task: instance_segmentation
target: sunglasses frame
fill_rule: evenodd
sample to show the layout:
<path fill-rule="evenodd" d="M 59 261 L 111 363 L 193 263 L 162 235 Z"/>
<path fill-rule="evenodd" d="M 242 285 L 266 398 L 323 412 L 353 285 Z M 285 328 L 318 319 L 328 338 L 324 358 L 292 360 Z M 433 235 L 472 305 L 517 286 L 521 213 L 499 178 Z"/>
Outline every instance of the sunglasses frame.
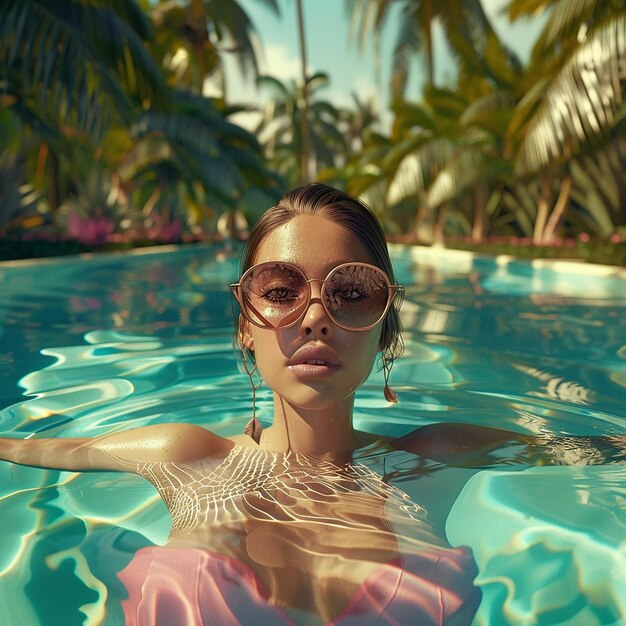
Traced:
<path fill-rule="evenodd" d="M 290 327 L 296 324 L 303 318 L 311 303 L 311 282 L 322 282 L 320 290 L 320 301 L 329 319 L 337 326 L 345 330 L 361 332 L 369 330 L 379 324 L 386 316 L 398 293 L 403 292 L 404 286 L 397 284 L 391 284 L 387 275 L 383 270 L 372 264 L 360 262 L 351 262 L 343 263 L 331 269 L 325 279 L 310 279 L 298 266 L 291 263 L 279 261 L 268 261 L 251 266 L 241 277 L 239 281 L 230 285 L 232 292 L 240 307 L 241 312 L 245 319 L 254 325 L 260 328 L 277 330 Z M 275 326 L 264 325 L 252 319 L 247 311 L 241 286 L 244 282 L 248 274 L 262 266 L 275 264 L 286 266 L 300 274 L 307 285 L 308 292 L 306 303 L 300 315 L 288 324 Z M 324 300 L 324 293 L 329 278 L 338 270 L 347 266 L 358 266 L 370 268 L 382 275 L 387 285 L 388 299 L 384 310 L 376 322 L 366 326 L 356 328 L 347 326 L 336 321 L 334 317 L 329 311 Z"/>

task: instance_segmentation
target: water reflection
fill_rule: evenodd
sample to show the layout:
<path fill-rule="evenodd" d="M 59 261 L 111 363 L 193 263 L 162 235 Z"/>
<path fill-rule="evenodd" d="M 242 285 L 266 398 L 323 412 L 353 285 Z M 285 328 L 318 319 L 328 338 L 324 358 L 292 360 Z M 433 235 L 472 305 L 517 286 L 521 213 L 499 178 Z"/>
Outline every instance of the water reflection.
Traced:
<path fill-rule="evenodd" d="M 450 512 L 447 523 L 447 532 L 452 541 L 471 544 L 480 569 L 478 581 L 485 596 L 476 623 L 481 625 L 506 624 L 575 623 L 589 625 L 619 623 L 626 617 L 626 554 L 622 548 L 626 533 L 626 471 L 623 466 L 532 468 L 522 473 L 481 472 L 471 479 Z M 472 524 L 466 523 L 469 510 L 472 516 Z"/>

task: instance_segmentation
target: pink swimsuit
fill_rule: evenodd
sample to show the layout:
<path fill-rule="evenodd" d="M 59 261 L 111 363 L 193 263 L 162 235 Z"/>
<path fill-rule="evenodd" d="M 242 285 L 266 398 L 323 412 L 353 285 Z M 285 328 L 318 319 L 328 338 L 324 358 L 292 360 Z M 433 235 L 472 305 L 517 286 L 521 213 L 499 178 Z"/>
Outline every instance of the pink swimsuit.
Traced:
<path fill-rule="evenodd" d="M 296 624 L 283 609 L 268 604 L 269 592 L 251 567 L 235 558 L 192 548 L 148 547 L 140 550 L 119 576 L 130 596 L 122 602 L 127 626 L 171 626 L 292 625 Z M 470 624 L 480 600 L 480 593 L 472 582 L 476 572 L 471 553 L 463 548 L 449 549 L 433 546 L 419 554 L 400 557 L 378 567 L 361 585 L 343 611 L 329 624 L 334 626 L 413 625 Z"/>
<path fill-rule="evenodd" d="M 381 474 L 367 465 L 383 462 L 390 456 L 378 454 L 376 444 L 359 452 L 352 463 L 338 466 L 330 461 L 293 453 L 279 453 L 235 445 L 226 458 L 204 458 L 186 464 L 154 463 L 139 467 L 139 472 L 156 486 L 172 517 L 172 536 L 183 536 L 199 527 L 215 530 L 210 543 L 227 547 L 229 541 L 245 536 L 250 522 L 265 523 L 275 515 L 287 521 L 298 522 L 310 515 L 311 503 L 331 512 L 344 530 L 373 529 L 368 519 L 362 520 L 374 503 L 373 515 L 382 508 L 394 540 L 396 536 L 415 539 L 410 547 L 418 553 L 399 556 L 390 562 L 378 565 L 356 591 L 343 610 L 330 624 L 339 626 L 398 625 L 470 625 L 480 598 L 480 592 L 473 585 L 476 569 L 470 550 L 441 547 L 430 542 L 432 538 L 422 510 L 402 491 L 382 481 Z M 128 591 L 128 599 L 122 602 L 127 626 L 232 626 L 294 625 L 295 610 L 291 615 L 280 607 L 270 604 L 270 591 L 255 570 L 239 559 L 206 549 L 183 547 L 148 547 L 140 550 L 119 576 Z"/>

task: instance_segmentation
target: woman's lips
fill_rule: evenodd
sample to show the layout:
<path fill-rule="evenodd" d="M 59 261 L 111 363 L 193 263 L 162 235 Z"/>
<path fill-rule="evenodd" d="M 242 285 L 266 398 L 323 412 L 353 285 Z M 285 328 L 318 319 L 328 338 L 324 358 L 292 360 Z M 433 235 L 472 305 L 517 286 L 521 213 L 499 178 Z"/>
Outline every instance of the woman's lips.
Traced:
<path fill-rule="evenodd" d="M 296 351 L 289 361 L 288 366 L 293 373 L 300 377 L 317 377 L 330 375 L 341 367 L 340 363 L 331 350 L 325 346 L 305 345 Z"/>
<path fill-rule="evenodd" d="M 332 374 L 340 368 L 340 366 L 322 361 L 314 361 L 316 360 L 307 362 L 288 365 L 289 370 L 301 378 L 310 378 L 327 376 Z"/>

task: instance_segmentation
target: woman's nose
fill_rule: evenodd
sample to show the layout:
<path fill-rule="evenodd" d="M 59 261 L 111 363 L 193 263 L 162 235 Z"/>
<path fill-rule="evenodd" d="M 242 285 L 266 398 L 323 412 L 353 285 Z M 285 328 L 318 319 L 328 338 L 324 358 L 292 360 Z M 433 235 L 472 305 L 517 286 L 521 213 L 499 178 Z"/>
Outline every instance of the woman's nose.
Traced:
<path fill-rule="evenodd" d="M 306 335 L 314 335 L 327 336 L 333 332 L 333 324 L 326 311 L 322 303 L 321 294 L 321 284 L 317 281 L 311 282 L 311 297 L 301 325 L 303 330 Z"/>

